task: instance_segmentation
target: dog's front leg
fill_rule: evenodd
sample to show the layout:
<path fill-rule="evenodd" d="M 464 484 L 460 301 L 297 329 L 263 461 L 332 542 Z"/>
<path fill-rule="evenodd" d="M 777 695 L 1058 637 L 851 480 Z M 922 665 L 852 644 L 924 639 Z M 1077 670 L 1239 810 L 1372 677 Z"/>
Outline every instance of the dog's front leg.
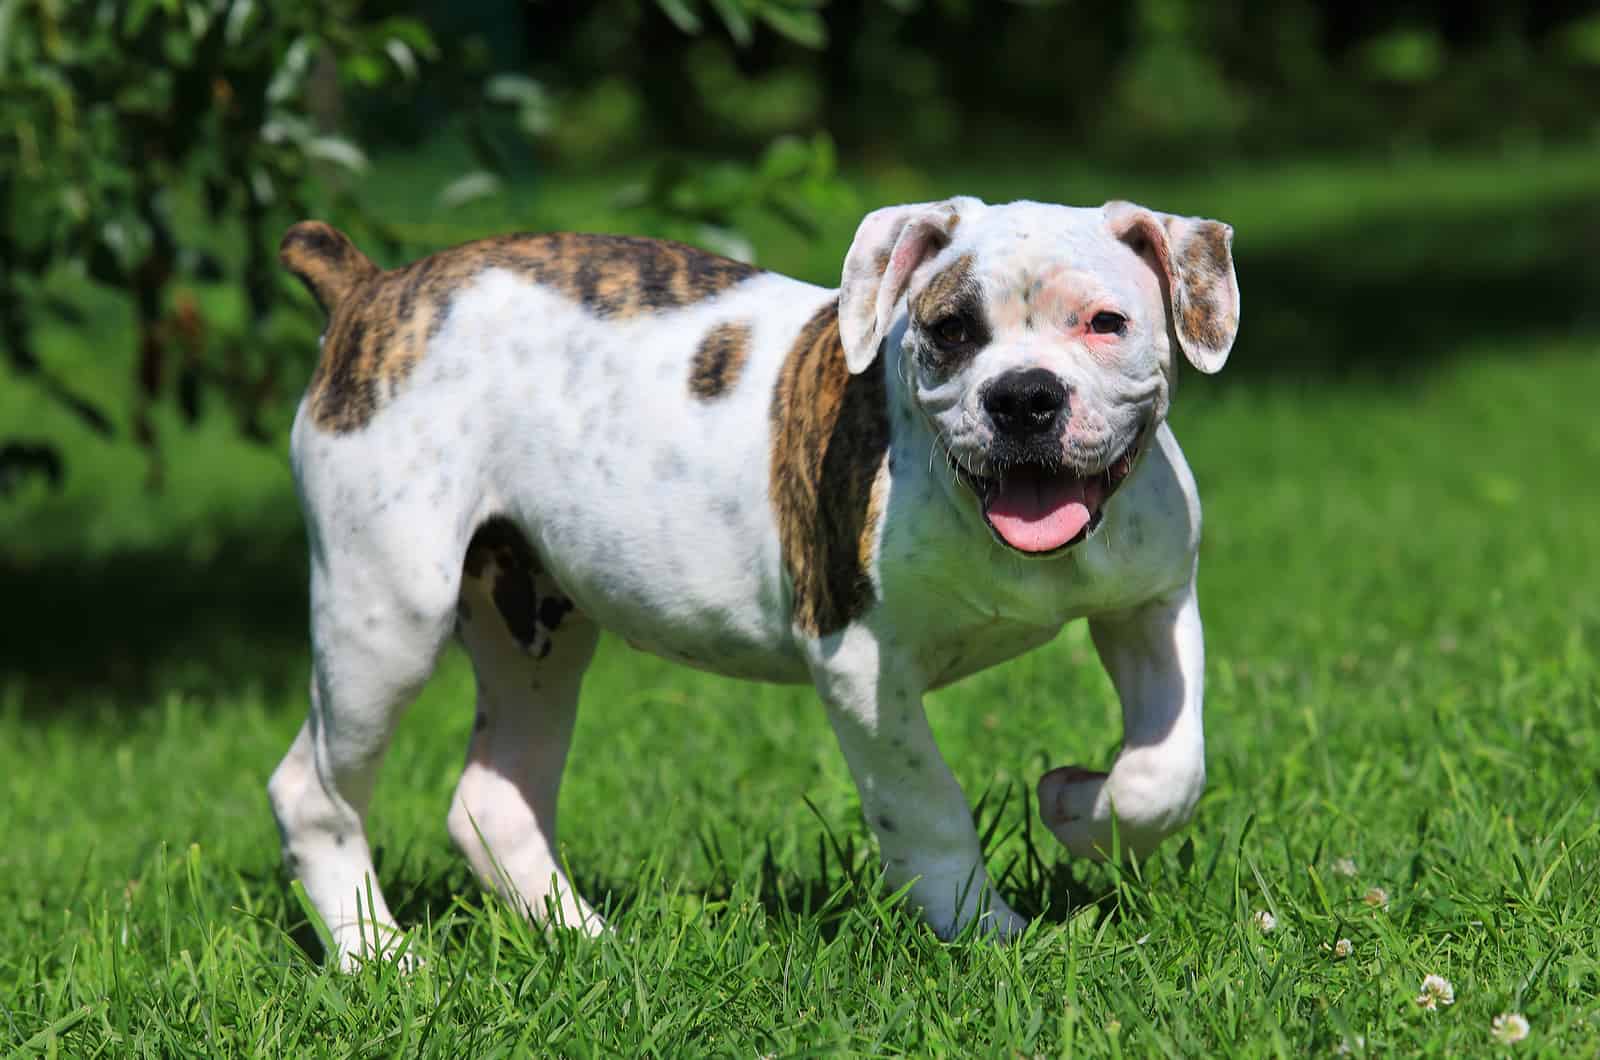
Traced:
<path fill-rule="evenodd" d="M 1114 615 L 1091 618 L 1091 637 L 1120 697 L 1124 719 L 1124 744 L 1109 774 L 1073 766 L 1053 770 L 1040 779 L 1038 792 L 1041 819 L 1074 855 L 1099 858 L 1111 853 L 1113 814 L 1122 848 L 1142 857 L 1189 820 L 1205 785 L 1202 719 L 1204 646 L 1193 580 L 1177 596 Z"/>
<path fill-rule="evenodd" d="M 923 681 L 913 668 L 880 649 L 880 641 L 870 631 L 857 627 L 847 631 L 813 665 L 816 681 L 860 795 L 863 812 L 880 845 L 886 881 L 895 889 L 911 882 L 909 898 L 940 938 L 950 939 L 977 920 L 979 932 L 1009 939 L 1026 925 L 995 892 L 987 874 L 969 804 L 936 745 L 922 706 Z"/>

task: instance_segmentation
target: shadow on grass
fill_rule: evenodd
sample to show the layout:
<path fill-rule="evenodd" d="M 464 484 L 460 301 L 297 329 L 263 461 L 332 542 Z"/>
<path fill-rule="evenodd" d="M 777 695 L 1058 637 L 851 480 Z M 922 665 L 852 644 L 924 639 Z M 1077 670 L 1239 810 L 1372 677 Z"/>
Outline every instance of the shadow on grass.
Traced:
<path fill-rule="evenodd" d="M 307 651 L 307 559 L 303 532 L 281 520 L 261 527 L 217 531 L 200 558 L 185 539 L 86 559 L 63 551 L 31 566 L 14 565 L 0 554 L 0 582 L 15 605 L 0 608 L 0 685 L 11 677 L 23 680 L 23 716 L 44 716 L 68 710 L 135 709 L 158 705 L 165 693 L 224 694 L 252 687 L 270 695 L 303 692 Z"/>
<path fill-rule="evenodd" d="M 1432 209 L 1422 188 L 1414 210 L 1253 250 L 1249 231 L 1240 233 L 1237 246 L 1244 315 L 1240 341 L 1219 386 L 1323 385 L 1350 376 L 1403 379 L 1434 368 L 1466 349 L 1518 355 L 1536 340 L 1600 334 L 1600 260 L 1600 195 L 1529 201 L 1500 211 L 1463 216 Z M 132 710 L 158 702 L 164 690 L 297 689 L 303 679 L 306 629 L 306 554 L 300 531 L 279 521 L 267 528 L 229 529 L 207 559 L 195 560 L 184 539 L 95 559 L 80 559 L 66 543 L 53 560 L 23 568 L 0 557 L 0 579 L 9 603 L 0 616 L 0 679 L 20 676 L 26 689 L 25 714 L 54 713 L 82 703 Z"/>

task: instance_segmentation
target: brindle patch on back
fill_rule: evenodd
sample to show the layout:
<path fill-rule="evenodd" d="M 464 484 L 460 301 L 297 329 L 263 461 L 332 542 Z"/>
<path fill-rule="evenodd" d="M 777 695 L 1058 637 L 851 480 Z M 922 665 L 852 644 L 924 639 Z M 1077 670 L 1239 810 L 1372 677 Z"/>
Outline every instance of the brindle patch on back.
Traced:
<path fill-rule="evenodd" d="M 318 250 L 316 238 L 298 239 L 292 256 L 288 236 L 281 256 L 331 314 L 320 361 L 307 395 L 314 422 L 327 431 L 342 432 L 362 429 L 408 377 L 448 315 L 453 297 L 474 278 L 489 269 L 502 269 L 553 290 L 603 319 L 618 319 L 673 310 L 708 299 L 761 272 L 754 267 L 671 241 L 634 237 L 564 233 L 516 235 L 487 239 L 446 250 L 399 269 L 380 273 L 340 234 L 319 224 L 338 239 L 322 243 L 327 254 Z M 339 270 L 349 262 L 344 247 L 367 264 L 345 280 Z M 290 230 L 294 233 L 312 227 L 304 223 Z"/>
<path fill-rule="evenodd" d="M 727 322 L 716 326 L 704 336 L 698 346 L 692 361 L 689 385 L 690 392 L 696 397 L 708 401 L 724 395 L 736 385 L 748 357 L 752 331 L 748 322 Z"/>
<path fill-rule="evenodd" d="M 815 637 L 834 633 L 865 612 L 876 602 L 871 575 L 877 529 L 885 500 L 887 458 L 890 440 L 886 385 L 881 361 L 860 375 L 849 375 L 840 338 L 837 302 L 830 302 L 816 313 L 799 334 L 786 359 L 773 397 L 770 499 L 777 515 L 783 559 L 793 590 L 793 621 L 799 629 Z"/>

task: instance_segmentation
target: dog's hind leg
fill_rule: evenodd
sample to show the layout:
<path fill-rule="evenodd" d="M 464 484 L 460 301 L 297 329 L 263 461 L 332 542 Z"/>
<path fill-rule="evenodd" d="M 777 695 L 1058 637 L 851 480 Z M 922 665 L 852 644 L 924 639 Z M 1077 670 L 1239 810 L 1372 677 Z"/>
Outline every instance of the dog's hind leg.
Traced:
<path fill-rule="evenodd" d="M 533 918 L 596 933 L 602 921 L 576 892 L 561 867 L 556 838 L 556 817 L 559 786 L 574 726 L 581 681 L 598 639 L 598 628 L 572 604 L 541 566 L 525 536 L 508 520 L 492 519 L 479 529 L 467 551 L 459 611 L 460 634 L 471 655 L 477 681 L 477 711 L 466 762 L 448 817 L 449 832 L 483 882 Z"/>
<path fill-rule="evenodd" d="M 309 717 L 268 785 L 290 872 L 300 879 L 314 907 L 328 927 L 341 965 L 350 969 L 361 956 L 392 952 L 398 942 L 396 927 L 378 885 L 363 821 L 383 756 L 402 711 L 428 677 L 452 624 L 459 577 L 458 558 L 447 569 L 429 558 L 461 554 L 454 533 L 421 514 L 363 525 L 351 522 L 352 508 L 333 511 L 331 525 L 319 525 L 317 511 L 307 509 L 312 528 L 311 620 L 313 663 Z"/>

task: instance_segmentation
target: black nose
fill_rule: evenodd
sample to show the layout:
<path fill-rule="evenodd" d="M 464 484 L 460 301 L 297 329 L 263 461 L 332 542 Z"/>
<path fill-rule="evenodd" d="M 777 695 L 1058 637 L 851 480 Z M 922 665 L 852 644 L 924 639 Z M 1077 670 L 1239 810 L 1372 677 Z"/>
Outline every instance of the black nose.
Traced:
<path fill-rule="evenodd" d="M 1052 430 L 1068 404 L 1069 391 L 1052 372 L 1040 367 L 1006 374 L 993 381 L 984 393 L 982 403 L 997 431 L 1016 438 L 1025 438 Z"/>

